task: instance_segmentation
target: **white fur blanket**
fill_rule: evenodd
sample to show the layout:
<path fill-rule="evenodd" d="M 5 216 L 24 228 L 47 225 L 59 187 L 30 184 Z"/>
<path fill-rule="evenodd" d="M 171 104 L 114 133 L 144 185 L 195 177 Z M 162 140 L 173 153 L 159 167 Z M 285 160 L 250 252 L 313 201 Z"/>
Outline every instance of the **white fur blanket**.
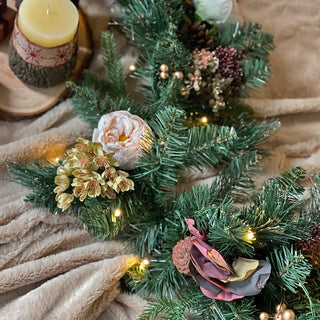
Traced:
<path fill-rule="evenodd" d="M 53 147 L 60 144 L 70 146 L 78 136 L 89 137 L 90 132 L 83 121 L 72 114 L 72 100 L 67 100 L 37 118 L 13 121 L 0 120 L 0 171 L 2 178 L 0 188 L 0 319 L 31 319 L 35 320 L 50 319 L 68 320 L 75 319 L 104 319 L 108 320 L 137 319 L 146 302 L 137 296 L 120 293 L 119 280 L 125 272 L 137 259 L 125 247 L 124 243 L 115 241 L 103 242 L 97 241 L 89 237 L 77 219 L 69 216 L 54 216 L 44 210 L 35 208 L 23 201 L 26 190 L 5 180 L 5 161 L 22 161 L 34 157 L 45 157 Z M 318 0 L 302 1 L 297 0 L 259 1 L 241 0 L 238 4 L 241 13 L 245 20 L 263 23 L 264 29 L 274 34 L 277 48 L 271 56 L 272 71 L 274 75 L 270 82 L 256 97 L 248 101 L 259 117 L 276 117 L 282 121 L 282 127 L 269 144 L 274 156 L 265 161 L 265 167 L 262 178 L 275 174 L 294 165 L 300 165 L 307 169 L 309 174 L 320 169 L 319 157 L 320 153 L 320 83 L 318 79 L 320 72 L 320 67 L 318 55 L 320 39 L 319 18 L 320 4 Z M 97 72 L 101 72 L 102 68 L 98 47 L 100 33 L 106 26 L 111 13 L 110 0 L 80 0 L 80 5 L 87 16 L 94 36 L 96 48 L 95 55 L 90 68 Z M 136 59 L 135 51 L 127 47 L 123 40 L 118 39 L 123 57 L 123 63 L 126 67 Z M 187 184 L 210 183 L 213 174 L 208 172 L 205 176 L 195 176 Z"/>

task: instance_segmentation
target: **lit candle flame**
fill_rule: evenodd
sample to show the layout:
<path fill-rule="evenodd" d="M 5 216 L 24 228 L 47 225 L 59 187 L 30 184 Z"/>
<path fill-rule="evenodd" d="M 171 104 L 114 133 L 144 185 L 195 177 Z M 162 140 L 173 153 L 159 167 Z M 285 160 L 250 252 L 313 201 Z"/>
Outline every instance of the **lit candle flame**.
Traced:
<path fill-rule="evenodd" d="M 49 6 L 49 1 L 47 0 L 47 5 L 46 14 L 49 14 L 50 13 Z"/>

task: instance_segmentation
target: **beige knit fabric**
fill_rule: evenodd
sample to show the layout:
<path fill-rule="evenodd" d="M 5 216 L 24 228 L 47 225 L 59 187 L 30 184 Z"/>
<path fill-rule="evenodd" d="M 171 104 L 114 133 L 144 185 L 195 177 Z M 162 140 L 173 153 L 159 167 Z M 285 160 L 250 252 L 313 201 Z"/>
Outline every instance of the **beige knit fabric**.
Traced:
<path fill-rule="evenodd" d="M 0 319 L 40 320 L 45 319 L 72 320 L 96 319 L 113 320 L 137 319 L 146 302 L 137 296 L 120 293 L 119 280 L 125 272 L 136 260 L 124 243 L 116 241 L 100 242 L 89 237 L 77 219 L 70 216 L 55 216 L 42 209 L 38 209 L 23 201 L 26 192 L 24 188 L 6 181 L 5 161 L 24 161 L 30 158 L 48 157 L 53 149 L 71 145 L 78 136 L 89 138 L 91 133 L 83 121 L 72 114 L 72 100 L 67 100 L 37 118 L 20 120 L 0 120 L 0 173 L 2 177 L 0 188 Z M 318 55 L 320 47 L 320 2 L 316 0 L 301 1 L 295 0 L 279 0 L 275 1 L 263 0 L 240 0 L 238 4 L 240 12 L 245 20 L 263 23 L 263 29 L 274 34 L 277 47 L 271 57 L 273 77 L 267 86 L 255 97 L 248 101 L 259 117 L 274 118 L 281 120 L 282 126 L 269 145 L 274 156 L 265 161 L 264 177 L 276 174 L 292 165 L 300 165 L 306 168 L 309 174 L 320 169 L 318 157 L 320 153 L 320 84 L 318 80 L 320 68 Z M 95 41 L 95 55 L 90 68 L 103 75 L 102 59 L 98 49 L 100 31 L 107 26 L 108 19 L 113 13 L 111 9 L 111 0 L 80 0 L 81 7 L 87 15 Z M 125 68 L 137 58 L 135 50 L 127 46 L 125 40 L 117 37 Z M 214 170 L 202 174 L 190 174 L 185 185 L 210 183 L 216 173 Z"/>

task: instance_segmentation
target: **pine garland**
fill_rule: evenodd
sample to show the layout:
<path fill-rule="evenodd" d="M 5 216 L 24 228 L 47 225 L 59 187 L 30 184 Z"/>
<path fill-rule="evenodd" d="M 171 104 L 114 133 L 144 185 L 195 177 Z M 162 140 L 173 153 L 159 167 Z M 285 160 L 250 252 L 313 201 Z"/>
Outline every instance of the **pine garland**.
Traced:
<path fill-rule="evenodd" d="M 296 167 L 264 182 L 261 189 L 257 192 L 254 180 L 261 171 L 260 160 L 267 155 L 266 139 L 278 129 L 279 122 L 256 121 L 250 109 L 239 98 L 248 94 L 247 89 L 257 89 L 271 77 L 267 54 L 274 49 L 273 38 L 257 24 L 249 23 L 226 26 L 222 30 L 212 25 L 214 46 L 234 48 L 242 57 L 237 68 L 243 72 L 238 90 L 241 95 L 233 97 L 228 90 L 220 94 L 226 107 L 214 113 L 206 96 L 195 90 L 195 95 L 187 93 L 185 79 L 194 77 L 193 81 L 203 81 L 192 68 L 193 56 L 181 38 L 181 27 L 188 19 L 187 15 L 194 12 L 184 0 L 121 0 L 123 14 L 120 22 L 132 43 L 139 48 L 141 55 L 134 76 L 139 84 L 139 99 L 134 99 L 128 91 L 124 72 L 111 32 L 102 33 L 101 43 L 107 80 L 102 80 L 90 71 L 85 72 L 82 82 L 66 84 L 73 91 L 74 111 L 95 129 L 103 115 L 116 111 L 125 110 L 144 119 L 151 129 L 144 138 L 136 166 L 129 172 L 135 190 L 117 194 L 116 198 L 87 197 L 81 202 L 77 197 L 69 209 L 82 221 L 89 233 L 104 240 L 121 237 L 133 244 L 137 255 L 150 258 L 150 266 L 134 266 L 127 274 L 127 284 L 131 291 L 152 295 L 155 300 L 148 305 L 140 319 L 154 319 L 162 313 L 168 319 L 254 320 L 263 310 L 274 314 L 274 307 L 284 299 L 292 309 L 299 293 L 300 308 L 295 308 L 298 320 L 317 319 L 320 313 L 320 302 L 312 295 L 318 292 L 312 288 L 311 275 L 319 273 L 308 257 L 297 249 L 295 241 L 304 239 L 315 223 L 319 223 L 320 179 L 317 174 L 312 182 L 310 199 L 305 199 L 304 170 Z M 270 278 L 260 294 L 233 301 L 221 301 L 208 298 L 192 278 L 179 273 L 173 262 L 171 249 L 190 234 L 185 218 L 194 220 L 194 227 L 206 234 L 207 245 L 218 251 L 229 264 L 237 257 L 268 261 L 272 265 Z M 12 164 L 8 167 L 18 182 L 30 188 L 31 192 L 26 199 L 55 213 L 63 213 L 56 206 L 54 190 L 56 174 L 63 162 L 53 164 L 35 161 L 30 165 Z M 201 171 L 214 168 L 219 172 L 210 185 L 192 187 L 188 190 L 179 190 L 179 184 L 187 169 Z M 213 79 L 221 80 L 221 75 L 211 70 Z M 160 67 L 164 64 L 167 70 L 162 78 Z M 206 66 L 206 49 L 201 63 Z M 205 125 L 199 125 L 204 115 L 207 120 Z M 121 217 L 114 214 L 120 207 L 122 212 Z M 224 84 L 232 83 L 232 79 L 225 78 Z M 69 185 L 66 192 L 73 193 Z"/>

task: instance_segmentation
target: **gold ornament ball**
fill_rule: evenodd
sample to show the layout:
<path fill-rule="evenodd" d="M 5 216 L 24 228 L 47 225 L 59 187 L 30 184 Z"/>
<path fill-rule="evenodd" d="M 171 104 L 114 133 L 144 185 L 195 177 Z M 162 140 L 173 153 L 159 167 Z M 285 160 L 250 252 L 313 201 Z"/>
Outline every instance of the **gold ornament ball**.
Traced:
<path fill-rule="evenodd" d="M 184 76 L 182 72 L 181 71 L 178 71 L 174 72 L 174 77 L 180 80 L 183 80 Z"/>
<path fill-rule="evenodd" d="M 293 320 L 295 319 L 295 315 L 294 311 L 290 309 L 287 309 L 283 311 L 282 316 L 282 320 Z"/>
<path fill-rule="evenodd" d="M 278 305 L 277 304 L 276 309 L 277 314 L 279 312 L 284 312 L 282 311 L 286 310 L 287 307 L 286 304 L 283 303 Z"/>
<path fill-rule="evenodd" d="M 166 64 L 162 64 L 160 67 L 160 71 L 165 72 L 167 72 L 169 69 L 167 65 Z"/>
<path fill-rule="evenodd" d="M 188 89 L 184 89 L 181 91 L 181 95 L 184 96 L 189 96 L 190 92 Z"/>
<path fill-rule="evenodd" d="M 161 72 L 160 74 L 160 78 L 163 79 L 167 79 L 169 76 L 170 75 L 166 72 Z"/>
<path fill-rule="evenodd" d="M 261 314 L 260 312 L 259 319 L 262 320 L 268 320 L 269 318 L 269 317 L 268 313 L 264 312 L 262 312 Z"/>

